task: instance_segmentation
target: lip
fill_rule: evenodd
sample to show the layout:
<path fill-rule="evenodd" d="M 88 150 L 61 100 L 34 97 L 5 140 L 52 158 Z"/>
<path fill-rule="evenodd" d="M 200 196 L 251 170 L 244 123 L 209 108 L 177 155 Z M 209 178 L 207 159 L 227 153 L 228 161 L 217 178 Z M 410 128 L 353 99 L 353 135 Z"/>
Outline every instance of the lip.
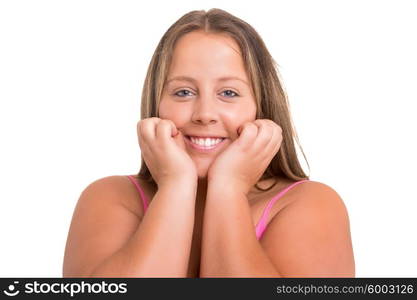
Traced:
<path fill-rule="evenodd" d="M 191 147 L 192 149 L 197 150 L 197 152 L 207 153 L 216 151 L 218 149 L 226 142 L 227 138 L 223 138 L 223 140 L 217 144 L 210 147 L 204 147 L 194 144 L 189 137 L 190 136 L 184 136 L 184 139 L 187 145 Z"/>
<path fill-rule="evenodd" d="M 186 136 L 189 137 L 191 136 L 197 138 L 223 138 L 223 139 L 227 137 L 222 136 L 206 135 L 200 135 L 188 134 L 182 133 Z"/>

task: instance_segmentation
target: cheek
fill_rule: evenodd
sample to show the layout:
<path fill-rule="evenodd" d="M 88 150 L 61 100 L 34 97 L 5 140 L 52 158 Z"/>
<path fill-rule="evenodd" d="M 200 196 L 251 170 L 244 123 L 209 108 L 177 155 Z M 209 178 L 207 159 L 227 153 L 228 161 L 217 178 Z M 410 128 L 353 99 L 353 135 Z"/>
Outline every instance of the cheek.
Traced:
<path fill-rule="evenodd" d="M 169 110 L 170 112 L 169 106 L 170 106 L 168 102 L 165 100 L 163 98 L 159 104 L 158 117 L 162 119 L 167 119 L 169 116 Z"/>
<path fill-rule="evenodd" d="M 230 109 L 224 111 L 224 117 L 233 120 L 237 123 L 242 123 L 242 122 L 255 120 L 256 118 L 257 109 L 255 101 L 251 99 L 244 99 L 239 104 L 234 106 Z"/>
<path fill-rule="evenodd" d="M 240 110 L 232 111 L 228 111 L 223 113 L 222 118 L 231 138 L 234 140 L 238 135 L 237 136 L 237 131 L 240 126 L 246 122 L 253 122 L 256 118 L 256 109 L 253 111 L 251 111 L 239 109 Z"/>
<path fill-rule="evenodd" d="M 180 105 L 167 101 L 162 100 L 159 106 L 159 118 L 164 119 L 172 120 L 176 125 L 177 123 L 177 127 L 181 127 L 179 125 L 183 124 L 186 122 L 187 116 L 187 111 L 181 108 Z"/>

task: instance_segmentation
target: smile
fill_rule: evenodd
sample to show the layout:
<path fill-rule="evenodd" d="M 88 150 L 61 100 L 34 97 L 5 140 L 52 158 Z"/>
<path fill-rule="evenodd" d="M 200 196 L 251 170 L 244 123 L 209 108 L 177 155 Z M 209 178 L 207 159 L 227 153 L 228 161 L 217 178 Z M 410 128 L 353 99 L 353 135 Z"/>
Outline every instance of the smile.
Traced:
<path fill-rule="evenodd" d="M 210 152 L 220 147 L 227 140 L 224 138 L 200 138 L 189 136 L 185 136 L 186 144 L 190 146 L 190 147 L 199 151 L 200 152 Z"/>

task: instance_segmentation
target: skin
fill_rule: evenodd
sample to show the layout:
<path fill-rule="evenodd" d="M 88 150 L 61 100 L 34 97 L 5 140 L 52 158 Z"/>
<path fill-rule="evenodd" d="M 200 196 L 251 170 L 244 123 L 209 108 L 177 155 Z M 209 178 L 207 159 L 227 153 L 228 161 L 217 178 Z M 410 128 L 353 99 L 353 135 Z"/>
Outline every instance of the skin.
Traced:
<path fill-rule="evenodd" d="M 235 41 L 226 35 L 220 34 L 211 34 L 200 31 L 195 31 L 183 36 L 177 43 L 173 55 L 173 59 L 168 74 L 168 79 L 164 89 L 159 108 L 159 118 L 171 120 L 177 129 L 183 134 L 213 134 L 217 136 L 226 137 L 226 141 L 219 150 L 213 153 L 199 153 L 188 146 L 184 149 L 194 162 L 198 176 L 197 205 L 203 205 L 207 192 L 209 173 L 212 177 L 219 176 L 225 176 L 230 173 L 220 167 L 221 163 L 213 164 L 215 160 L 239 138 L 239 130 L 247 132 L 246 142 L 253 142 L 256 137 L 258 126 L 262 126 L 262 121 L 269 123 L 265 126 L 266 137 L 271 138 L 273 131 L 279 132 L 279 126 L 268 120 L 256 120 L 256 104 L 251 85 L 245 71 L 242 57 L 238 46 Z M 247 190 L 246 194 L 253 194 L 257 192 L 253 186 L 258 178 L 242 184 L 242 190 Z M 245 81 L 236 80 L 218 81 L 218 77 L 235 76 Z M 185 76 L 195 78 L 194 82 L 182 80 L 169 80 L 179 76 Z M 274 139 L 275 144 L 280 143 L 280 136 L 276 132 Z M 230 152 L 230 158 L 223 157 L 223 162 L 227 163 L 235 155 Z M 267 165 L 259 172 L 263 173 Z M 274 153 L 270 153 L 272 158 Z"/>
<path fill-rule="evenodd" d="M 161 100 L 157 117 L 143 120 L 138 123 L 139 142 L 145 161 L 159 188 L 174 186 L 177 192 L 196 191 L 192 253 L 201 253 L 200 277 L 246 275 L 279 277 L 284 275 L 303 276 L 354 276 L 354 263 L 347 212 L 342 200 L 333 189 L 322 184 L 313 182 L 299 186 L 297 196 L 290 200 L 278 218 L 273 218 L 262 240 L 258 242 L 253 234 L 247 234 L 254 231 L 251 208 L 260 192 L 254 187 L 256 183 L 265 188 L 259 179 L 281 146 L 282 138 L 282 129 L 271 120 L 256 119 L 256 102 L 248 79 L 238 45 L 226 35 L 195 31 L 185 35 L 177 41 Z M 201 153 L 193 149 L 185 138 L 188 134 L 201 136 L 212 135 L 226 138 L 225 142 L 213 152 Z M 243 80 L 218 81 L 224 76 L 235 76 Z M 195 79 L 191 81 L 170 80 L 179 76 L 186 76 Z M 192 264 L 198 263 L 199 259 L 192 255 Z"/>
<path fill-rule="evenodd" d="M 354 276 L 355 269 L 347 210 L 338 194 L 328 186 L 317 182 L 304 182 L 284 195 L 270 213 L 268 226 L 261 240 L 256 240 L 254 226 L 269 199 L 290 183 L 281 178 L 275 188 L 269 192 L 259 192 L 254 186 L 282 144 L 281 127 L 269 120 L 256 120 L 255 100 L 250 87 L 237 81 L 217 82 L 218 77 L 234 75 L 247 81 L 242 59 L 234 41 L 224 35 L 193 32 L 182 37 L 177 43 L 167 79 L 180 75 L 192 76 L 196 82 L 177 82 L 165 86 L 158 117 L 143 119 L 138 124 L 138 139 L 142 155 L 159 189 L 148 194 L 152 201 L 138 228 L 140 212 L 132 214 L 136 209 L 127 209 L 119 203 L 121 199 L 129 199 L 137 206 L 137 193 L 127 180 L 116 177 L 103 179 L 92 184 L 82 193 L 73 220 L 67 244 L 64 275 L 87 275 L 112 277 L 121 273 L 137 277 L 214 277 L 327 277 Z M 220 135 L 228 138 L 218 152 L 199 153 L 192 150 L 183 136 L 195 133 Z M 267 188 L 272 181 L 257 182 L 263 188 Z M 130 194 L 126 194 L 121 186 L 129 185 Z M 185 97 L 174 97 L 174 92 Z M 240 97 L 234 97 L 235 91 Z"/>

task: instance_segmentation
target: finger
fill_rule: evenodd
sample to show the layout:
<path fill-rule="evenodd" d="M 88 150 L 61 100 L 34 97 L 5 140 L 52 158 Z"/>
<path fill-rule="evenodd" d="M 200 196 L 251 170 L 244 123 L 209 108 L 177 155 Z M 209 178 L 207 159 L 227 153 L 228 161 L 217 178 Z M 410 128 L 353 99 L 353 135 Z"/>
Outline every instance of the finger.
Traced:
<path fill-rule="evenodd" d="M 245 122 L 239 126 L 237 130 L 238 136 L 239 137 L 245 129 L 245 128 L 248 124 L 252 123 L 251 121 L 247 121 Z"/>
<path fill-rule="evenodd" d="M 152 136 L 152 140 L 156 140 L 157 134 L 157 127 L 160 121 L 161 123 L 162 119 L 157 117 L 152 117 L 148 119 L 150 120 L 148 121 L 152 130 L 151 130 L 153 135 Z"/>
<path fill-rule="evenodd" d="M 177 135 L 178 131 L 173 121 L 168 119 L 162 119 L 158 124 L 156 131 L 157 131 L 157 139 L 166 142 L 171 138 Z"/>
<path fill-rule="evenodd" d="M 164 121 L 168 124 L 169 124 L 170 128 L 170 133 L 169 131 L 168 136 L 173 137 L 177 136 L 179 134 L 179 130 L 177 128 L 175 124 L 172 120 L 168 119 L 161 119 Z"/>
<path fill-rule="evenodd" d="M 241 133 L 240 135 L 235 142 L 237 146 L 241 147 L 241 150 L 245 152 L 252 150 L 254 140 L 256 139 L 258 128 L 253 122 L 247 122 L 242 125 L 241 126 Z"/>
<path fill-rule="evenodd" d="M 152 144 L 154 139 L 153 134 L 154 130 L 154 126 L 153 123 L 157 120 L 142 119 L 144 120 L 140 120 L 137 124 L 137 133 L 139 145 L 141 152 L 147 151 L 149 149 L 151 142 Z"/>
<path fill-rule="evenodd" d="M 258 154 L 258 157 L 263 161 L 270 161 L 274 155 L 273 151 L 275 142 L 274 142 L 277 130 L 274 122 L 268 119 L 259 119 L 254 121 L 255 124 L 260 127 L 260 133 L 259 133 L 254 146 L 255 150 Z"/>
<path fill-rule="evenodd" d="M 259 119 L 254 121 L 254 125 L 259 126 L 258 134 L 253 144 L 253 150 L 261 160 L 265 159 L 270 155 L 268 151 L 270 151 L 267 147 L 267 146 L 271 140 L 272 134 L 273 134 L 271 126 L 264 120 Z"/>
<path fill-rule="evenodd" d="M 256 147 L 260 147 L 261 149 L 265 148 L 270 141 L 273 134 L 273 129 L 270 123 L 263 119 L 258 119 L 252 122 L 258 126 L 258 133 L 255 141 L 256 145 Z"/>
<path fill-rule="evenodd" d="M 156 134 L 156 124 L 161 120 L 158 118 L 147 118 L 140 121 L 138 130 L 139 132 L 144 141 L 148 142 L 152 142 L 155 140 Z"/>
<path fill-rule="evenodd" d="M 141 119 L 137 124 L 137 129 L 136 127 L 137 133 L 137 134 L 139 145 L 142 150 L 143 147 L 143 139 L 141 125 L 142 127 L 143 123 Z"/>
<path fill-rule="evenodd" d="M 270 141 L 266 147 L 268 150 L 269 151 L 275 155 L 278 152 L 281 145 L 282 139 L 282 129 L 279 125 L 272 121 L 270 122 L 269 122 L 273 132 L 273 136 L 272 136 Z"/>
<path fill-rule="evenodd" d="M 248 138 L 252 139 L 256 138 L 256 137 L 258 133 L 258 128 L 253 122 L 246 122 L 238 128 L 240 128 L 240 133 L 239 138 L 242 137 L 242 139 L 248 139 Z M 239 132 L 239 129 L 238 130 Z"/>

